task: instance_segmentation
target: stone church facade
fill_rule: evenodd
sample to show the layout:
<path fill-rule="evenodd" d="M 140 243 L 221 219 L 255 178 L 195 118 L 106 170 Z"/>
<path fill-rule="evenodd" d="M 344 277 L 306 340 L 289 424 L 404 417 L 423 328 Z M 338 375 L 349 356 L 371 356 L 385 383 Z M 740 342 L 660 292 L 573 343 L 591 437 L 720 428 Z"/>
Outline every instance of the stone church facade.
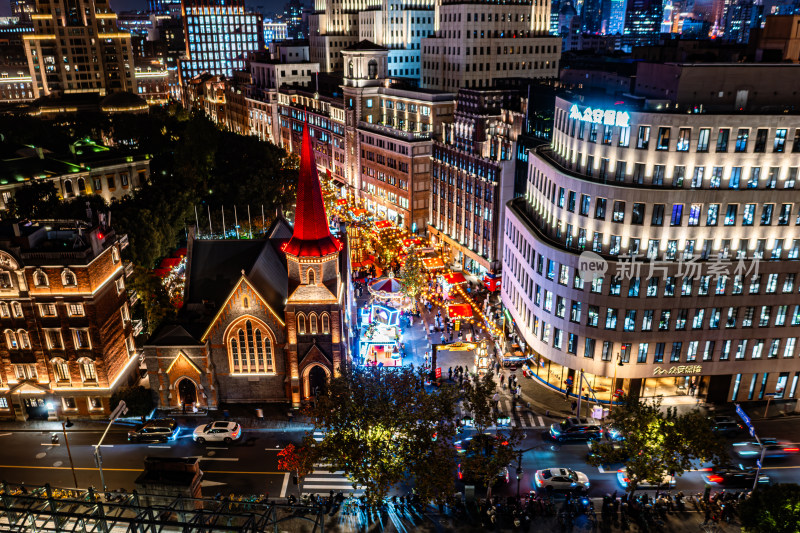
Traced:
<path fill-rule="evenodd" d="M 219 240 L 189 239 L 184 305 L 176 323 L 162 326 L 146 344 L 144 350 L 150 383 L 162 410 L 196 406 L 215 410 L 223 403 L 290 403 L 296 407 L 313 397 L 315 390 L 324 388 L 327 380 L 349 355 L 348 323 L 353 312 L 350 296 L 349 255 L 346 248 L 346 232 L 341 232 L 342 240 L 335 239 L 330 233 L 307 127 L 304 132 L 294 227 L 281 217 L 272 226 L 264 239 L 242 240 Z"/>

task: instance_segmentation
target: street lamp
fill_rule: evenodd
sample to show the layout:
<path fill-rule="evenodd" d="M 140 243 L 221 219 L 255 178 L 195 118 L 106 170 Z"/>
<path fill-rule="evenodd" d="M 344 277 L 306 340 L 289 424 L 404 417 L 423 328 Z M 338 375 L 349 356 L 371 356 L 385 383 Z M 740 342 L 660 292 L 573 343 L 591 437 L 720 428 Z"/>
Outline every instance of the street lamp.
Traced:
<path fill-rule="evenodd" d="M 521 479 L 523 472 L 523 470 L 521 466 L 522 456 L 523 453 L 536 449 L 536 447 L 532 447 L 524 450 L 519 450 L 515 453 L 517 453 L 517 466 L 516 470 L 517 488 L 517 500 L 520 496 L 520 487 Z"/>
<path fill-rule="evenodd" d="M 64 436 L 66 448 L 68 455 L 69 460 L 75 488 L 79 488 L 78 485 L 76 474 L 67 435 L 66 428 L 71 428 L 74 424 L 67 418 L 66 422 L 61 422 L 62 427 L 62 431 Z"/>
<path fill-rule="evenodd" d="M 109 423 L 106 429 L 97 445 L 95 445 L 94 452 L 95 462 L 100 474 L 101 482 L 104 493 L 107 489 L 102 468 L 102 458 L 100 452 L 100 448 L 113 422 L 126 414 L 128 410 L 124 401 L 120 401 L 117 406 L 111 414 Z"/>

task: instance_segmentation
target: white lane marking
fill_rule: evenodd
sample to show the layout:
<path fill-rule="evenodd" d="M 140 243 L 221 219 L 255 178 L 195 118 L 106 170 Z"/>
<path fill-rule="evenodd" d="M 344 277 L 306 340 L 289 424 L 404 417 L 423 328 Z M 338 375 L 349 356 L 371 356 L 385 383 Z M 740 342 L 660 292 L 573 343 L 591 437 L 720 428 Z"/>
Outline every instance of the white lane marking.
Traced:
<path fill-rule="evenodd" d="M 7 436 L 9 436 L 13 434 L 14 433 L 9 432 L 7 433 L 0 433 L 0 437 Z"/>
<path fill-rule="evenodd" d="M 608 473 L 602 466 L 598 466 L 598 471 L 601 473 Z"/>
<path fill-rule="evenodd" d="M 365 490 L 365 487 L 361 486 L 357 487 L 356 489 L 352 489 L 352 484 L 344 485 L 337 485 L 328 484 L 324 485 L 304 485 L 303 490 L 304 492 L 309 489 L 326 489 L 330 490 L 331 489 L 335 490 L 337 489 L 341 490 L 343 489 L 360 491 L 358 490 Z"/>
<path fill-rule="evenodd" d="M 537 416 L 537 420 L 540 426 L 544 427 L 545 425 L 544 421 L 542 417 L 543 416 Z"/>
<path fill-rule="evenodd" d="M 211 446 L 205 448 L 208 450 L 227 450 L 230 448 L 224 447 L 209 447 Z"/>
<path fill-rule="evenodd" d="M 209 487 L 225 485 L 227 483 L 208 480 L 205 480 L 201 481 L 201 487 Z"/>
<path fill-rule="evenodd" d="M 104 445 L 100 445 L 100 447 L 111 448 L 115 447 L 114 446 L 113 444 L 102 444 Z"/>
<path fill-rule="evenodd" d="M 225 458 L 217 457 L 197 456 L 193 456 L 191 457 L 187 457 L 187 459 L 192 458 L 196 458 L 202 461 L 221 461 L 238 462 L 240 458 Z"/>
<path fill-rule="evenodd" d="M 316 469 L 311 472 L 314 474 L 327 474 L 340 475 L 344 475 L 344 471 L 338 471 L 320 470 L 316 470 Z"/>
<path fill-rule="evenodd" d="M 55 461 L 53 465 L 54 467 L 58 467 L 62 466 L 63 462 L 61 461 Z"/>
<path fill-rule="evenodd" d="M 165 449 L 169 449 L 172 447 L 168 445 L 148 445 L 148 448 Z"/>
<path fill-rule="evenodd" d="M 314 477 L 308 477 L 304 479 L 304 483 L 309 482 L 325 482 L 338 483 L 342 483 L 353 484 L 345 478 L 341 478 L 335 479 L 336 478 Z"/>
<path fill-rule="evenodd" d="M 36 459 L 42 459 L 47 456 L 47 452 L 41 452 L 37 454 L 36 455 Z"/>
<path fill-rule="evenodd" d="M 41 443 L 42 446 L 52 446 L 56 447 L 61 445 L 57 443 L 56 443 Z"/>
<path fill-rule="evenodd" d="M 285 473 L 281 491 L 280 496 L 282 498 L 286 497 L 286 492 L 288 487 L 288 483 L 290 474 L 288 473 L 289 472 Z"/>

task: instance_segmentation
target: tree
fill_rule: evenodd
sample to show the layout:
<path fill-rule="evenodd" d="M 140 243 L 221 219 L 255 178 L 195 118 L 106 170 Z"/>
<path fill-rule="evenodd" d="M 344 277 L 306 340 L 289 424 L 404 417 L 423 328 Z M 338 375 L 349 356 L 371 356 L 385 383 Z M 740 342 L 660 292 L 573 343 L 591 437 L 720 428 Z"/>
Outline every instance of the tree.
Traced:
<path fill-rule="evenodd" d="M 515 447 L 521 442 L 521 434 L 517 428 L 511 428 L 506 432 L 498 429 L 493 433 L 487 431 L 489 427 L 496 424 L 496 414 L 491 400 L 497 388 L 492 371 L 484 375 L 464 381 L 464 406 L 471 413 L 476 433 L 468 443 L 462 461 L 462 470 L 469 477 L 487 487 L 491 496 L 491 489 L 498 479 L 498 473 L 516 457 Z"/>
<path fill-rule="evenodd" d="M 798 524 L 800 524 L 800 484 L 778 484 L 766 487 L 760 487 L 739 505 L 738 513 L 741 519 L 743 531 L 747 533 L 794 533 L 798 531 Z"/>
<path fill-rule="evenodd" d="M 278 469 L 292 472 L 295 478 L 295 484 L 313 470 L 313 454 L 302 445 L 298 446 L 289 443 L 285 448 L 278 453 Z"/>
<path fill-rule="evenodd" d="M 175 317 L 177 313 L 177 309 L 173 304 L 167 291 L 160 279 L 150 271 L 142 267 L 135 267 L 134 273 L 130 287 L 138 293 L 144 309 L 146 327 L 145 331 L 150 335 L 164 322 Z"/>
<path fill-rule="evenodd" d="M 421 257 L 413 245 L 407 254 L 404 265 L 400 273 L 400 281 L 403 292 L 411 299 L 413 304 L 416 306 L 417 297 L 425 287 L 426 281 Z"/>
<path fill-rule="evenodd" d="M 615 407 L 612 417 L 614 426 L 625 438 L 615 443 L 609 442 L 594 442 L 593 453 L 587 461 L 592 467 L 618 463 L 626 463 L 629 492 L 634 492 L 641 481 L 660 483 L 666 475 L 679 476 L 692 467 L 692 462 L 696 460 L 720 464 L 728 457 L 724 445 L 714 434 L 708 419 L 697 410 L 680 415 L 673 406 L 662 411 L 660 398 L 652 402 L 629 401 L 623 396 L 622 403 Z"/>
<path fill-rule="evenodd" d="M 413 483 L 419 496 L 428 501 L 452 494 L 454 487 L 455 450 L 453 442 L 456 431 L 453 421 L 457 391 L 450 385 L 427 391 L 423 386 L 424 374 L 406 367 L 394 368 L 358 367 L 345 365 L 338 376 L 331 378 L 325 393 L 320 395 L 310 411 L 316 429 L 324 432 L 323 441 L 316 443 L 307 435 L 306 441 L 311 459 L 329 464 L 333 470 L 342 470 L 355 485 L 365 486 L 365 496 L 372 505 L 384 498 L 392 487 L 403 481 Z"/>
<path fill-rule="evenodd" d="M 9 204 L 9 212 L 12 217 L 32 219 L 55 219 L 60 208 L 60 200 L 58 190 L 52 181 L 34 181 L 15 190 L 14 194 Z"/>
<path fill-rule="evenodd" d="M 154 408 L 152 391 L 140 385 L 134 386 L 122 387 L 112 394 L 110 401 L 110 408 L 114 410 L 120 401 L 125 401 L 128 411 L 126 416 L 146 416 L 150 414 Z"/>

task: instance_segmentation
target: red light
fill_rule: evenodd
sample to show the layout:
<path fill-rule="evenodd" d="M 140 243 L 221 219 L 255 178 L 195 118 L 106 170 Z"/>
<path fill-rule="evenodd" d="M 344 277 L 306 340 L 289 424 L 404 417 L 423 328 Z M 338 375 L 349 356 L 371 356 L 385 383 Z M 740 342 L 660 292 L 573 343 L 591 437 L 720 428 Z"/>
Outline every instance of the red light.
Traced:
<path fill-rule="evenodd" d="M 98 239 L 103 239 L 104 237 L 103 233 L 102 232 L 98 232 L 97 237 L 98 235 Z"/>
<path fill-rule="evenodd" d="M 712 471 L 712 468 L 708 467 L 710 468 L 704 468 L 700 470 L 704 472 L 708 472 Z"/>
<path fill-rule="evenodd" d="M 715 483 L 719 483 L 723 481 L 723 479 L 721 476 L 717 475 L 712 475 L 708 477 L 708 479 L 709 481 Z"/>
<path fill-rule="evenodd" d="M 796 452 L 800 451 L 800 448 L 784 448 L 784 451 L 787 452 Z"/>

